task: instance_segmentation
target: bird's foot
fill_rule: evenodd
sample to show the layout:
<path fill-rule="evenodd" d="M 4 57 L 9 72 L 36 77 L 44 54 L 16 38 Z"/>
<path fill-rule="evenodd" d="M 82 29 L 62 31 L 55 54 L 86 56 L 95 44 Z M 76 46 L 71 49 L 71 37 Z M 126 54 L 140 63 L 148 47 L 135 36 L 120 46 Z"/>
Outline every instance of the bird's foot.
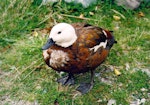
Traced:
<path fill-rule="evenodd" d="M 80 85 L 76 90 L 82 93 L 83 94 L 88 93 L 93 87 L 93 83 L 84 83 L 80 84 Z"/>
<path fill-rule="evenodd" d="M 65 76 L 57 80 L 57 82 L 62 84 L 63 85 L 71 85 L 75 84 L 74 77 L 69 75 L 67 76 Z"/>

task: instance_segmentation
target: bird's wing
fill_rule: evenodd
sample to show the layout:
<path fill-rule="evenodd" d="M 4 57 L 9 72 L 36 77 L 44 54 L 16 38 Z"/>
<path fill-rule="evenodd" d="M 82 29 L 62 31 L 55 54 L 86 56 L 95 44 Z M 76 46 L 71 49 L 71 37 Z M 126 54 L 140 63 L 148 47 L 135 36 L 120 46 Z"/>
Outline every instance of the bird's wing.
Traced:
<path fill-rule="evenodd" d="M 81 24 L 76 24 L 72 26 L 76 29 L 76 31 L 78 38 L 76 42 L 76 46 L 79 46 L 77 47 L 78 49 L 78 53 L 81 60 L 87 64 L 83 64 L 86 65 L 87 67 L 87 65 L 92 69 L 96 67 L 102 63 L 106 58 L 109 52 L 109 49 L 107 49 L 108 43 L 109 41 L 112 37 L 111 32 L 108 31 L 98 27 L 87 24 L 83 24 L 79 23 Z M 85 60 L 87 61 L 84 61 Z"/>
<path fill-rule="evenodd" d="M 81 46 L 87 48 L 93 48 L 93 47 L 98 45 L 102 42 L 103 44 L 107 39 L 106 34 L 109 34 L 105 32 L 106 31 L 101 28 L 87 24 L 83 23 L 76 23 L 78 24 L 73 24 L 73 26 L 76 30 L 76 31 L 78 38 L 77 43 L 78 41 L 79 46 Z"/>

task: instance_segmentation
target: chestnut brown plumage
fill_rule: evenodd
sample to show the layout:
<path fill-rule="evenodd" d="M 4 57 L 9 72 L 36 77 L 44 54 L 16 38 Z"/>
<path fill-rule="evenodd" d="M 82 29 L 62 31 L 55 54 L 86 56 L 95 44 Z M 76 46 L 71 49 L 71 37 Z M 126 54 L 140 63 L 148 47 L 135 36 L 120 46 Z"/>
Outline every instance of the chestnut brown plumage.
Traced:
<path fill-rule="evenodd" d="M 79 91 L 84 94 L 85 93 L 86 93 L 92 88 L 94 79 L 94 70 L 102 63 L 103 63 L 106 58 L 107 57 L 110 50 L 114 43 L 116 43 L 116 42 L 112 33 L 112 31 L 105 30 L 101 28 L 87 24 L 83 23 L 76 23 L 69 25 L 71 24 L 64 23 L 60 23 L 55 26 L 52 29 L 50 33 L 49 39 L 46 44 L 46 45 L 43 46 L 43 53 L 44 59 L 47 65 L 53 69 L 60 72 L 60 71 L 67 72 L 69 75 L 65 77 L 58 80 L 58 82 L 60 82 L 65 85 L 66 84 L 74 84 L 74 79 L 73 74 L 83 73 L 86 72 L 91 71 L 91 79 L 90 83 L 85 83 L 80 85 L 77 89 Z"/>

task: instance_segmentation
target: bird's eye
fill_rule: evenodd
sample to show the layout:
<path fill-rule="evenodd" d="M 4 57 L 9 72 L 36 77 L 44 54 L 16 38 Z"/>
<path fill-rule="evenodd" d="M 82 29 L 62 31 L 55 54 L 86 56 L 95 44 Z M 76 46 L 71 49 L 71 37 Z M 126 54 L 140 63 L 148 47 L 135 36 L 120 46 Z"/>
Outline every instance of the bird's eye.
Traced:
<path fill-rule="evenodd" d="M 61 31 L 60 31 L 56 34 L 61 34 Z"/>

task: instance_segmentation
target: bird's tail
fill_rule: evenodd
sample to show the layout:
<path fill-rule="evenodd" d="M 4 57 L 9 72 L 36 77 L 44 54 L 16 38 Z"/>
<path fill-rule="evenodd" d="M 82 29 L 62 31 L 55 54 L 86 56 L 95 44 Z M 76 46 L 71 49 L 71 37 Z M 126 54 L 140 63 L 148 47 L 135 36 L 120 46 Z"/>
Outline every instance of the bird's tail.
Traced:
<path fill-rule="evenodd" d="M 107 47 L 105 48 L 111 49 L 114 44 L 118 42 L 116 41 L 112 31 L 110 31 L 112 37 L 109 39 L 108 38 Z"/>

